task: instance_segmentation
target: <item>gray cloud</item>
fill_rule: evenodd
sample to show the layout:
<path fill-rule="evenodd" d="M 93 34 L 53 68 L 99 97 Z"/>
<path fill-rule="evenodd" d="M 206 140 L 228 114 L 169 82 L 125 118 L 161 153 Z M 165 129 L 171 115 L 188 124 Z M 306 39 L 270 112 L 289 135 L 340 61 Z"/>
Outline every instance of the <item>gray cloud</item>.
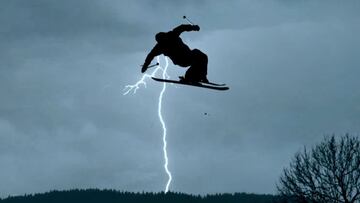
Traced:
<path fill-rule="evenodd" d="M 137 95 L 122 96 L 122 87 L 141 78 L 140 67 L 148 50 L 153 46 L 155 32 L 169 30 L 183 22 L 181 18 L 185 14 L 201 26 L 201 32 L 183 34 L 183 38 L 191 47 L 203 50 L 209 57 L 209 78 L 214 81 L 224 82 L 230 85 L 230 91 L 222 93 L 194 88 L 168 86 L 164 99 L 164 109 L 168 130 L 170 166 L 174 176 L 171 190 L 195 193 L 224 192 L 243 192 L 273 193 L 278 176 L 293 154 L 305 144 L 311 145 L 329 133 L 359 132 L 360 109 L 359 103 L 360 95 L 357 90 L 360 61 L 357 56 L 359 52 L 359 3 L 355 1 L 340 2 L 332 1 L 229 1 L 225 4 L 217 1 L 107 1 L 1 1 L 0 6 L 0 61 L 0 130 L 1 196 L 59 189 L 95 187 L 135 191 L 158 191 L 163 189 L 166 179 L 162 166 L 161 131 L 156 108 L 160 85 L 150 81 L 147 88 L 139 90 Z M 171 66 L 168 73 L 175 78 L 185 70 Z"/>

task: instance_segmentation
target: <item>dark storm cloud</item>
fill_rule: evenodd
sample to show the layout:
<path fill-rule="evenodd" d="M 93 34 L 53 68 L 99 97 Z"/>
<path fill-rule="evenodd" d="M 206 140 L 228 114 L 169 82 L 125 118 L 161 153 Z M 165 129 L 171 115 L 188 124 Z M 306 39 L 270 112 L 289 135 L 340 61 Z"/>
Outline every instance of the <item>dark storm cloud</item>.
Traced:
<path fill-rule="evenodd" d="M 17 39 L 20 37 L 33 37 L 35 36 L 44 37 L 48 36 L 62 38 L 72 38 L 81 37 L 93 34 L 98 34 L 100 33 L 104 35 L 116 33 L 120 37 L 124 37 L 140 35 L 144 31 L 140 25 L 125 21 L 123 19 L 117 18 L 114 10 L 110 10 L 105 2 L 91 1 L 61 1 L 61 2 L 53 0 L 47 1 L 43 0 L 29 1 L 16 1 L 6 1 L 2 2 L 1 22 L 4 34 L 8 34 L 9 37 L 13 37 Z"/>
<path fill-rule="evenodd" d="M 37 192 L 78 187 L 95 187 L 137 191 L 158 191 L 163 189 L 166 179 L 162 166 L 161 131 L 156 108 L 160 84 L 149 82 L 147 89 L 140 89 L 136 95 L 123 96 L 121 90 L 127 84 L 135 82 L 140 76 L 140 65 L 153 45 L 155 32 L 169 30 L 183 22 L 182 16 L 186 15 L 201 26 L 201 32 L 183 34 L 183 39 L 190 47 L 202 49 L 209 57 L 209 80 L 229 83 L 231 90 L 223 93 L 191 88 L 169 86 L 164 98 L 164 115 L 168 125 L 170 166 L 175 178 L 170 189 L 194 193 L 221 192 L 274 192 L 274 185 L 283 167 L 303 144 L 312 144 L 326 133 L 359 132 L 360 96 L 357 91 L 360 60 L 357 56 L 359 52 L 359 3 L 355 1 L 232 1 L 223 2 L 217 1 L 48 1 L 42 0 L 28 1 L 0 1 L 0 94 L 0 129 L 1 195 Z M 176 69 L 172 64 L 168 72 L 174 78 L 183 73 L 184 69 Z"/>

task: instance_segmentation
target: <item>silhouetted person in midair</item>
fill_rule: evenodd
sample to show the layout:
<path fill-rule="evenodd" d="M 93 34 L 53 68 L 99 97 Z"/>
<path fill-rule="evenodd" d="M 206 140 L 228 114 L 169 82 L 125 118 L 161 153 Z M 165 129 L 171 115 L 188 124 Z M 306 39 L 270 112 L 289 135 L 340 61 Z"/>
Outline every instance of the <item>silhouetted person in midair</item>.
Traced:
<path fill-rule="evenodd" d="M 147 69 L 154 57 L 163 54 L 171 59 L 175 65 L 178 65 L 182 67 L 189 67 L 182 79 L 187 82 L 208 82 L 207 75 L 207 70 L 208 58 L 206 54 L 197 49 L 192 50 L 184 43 L 180 37 L 180 34 L 185 31 L 199 31 L 200 27 L 197 25 L 183 24 L 179 26 L 168 32 L 160 32 L 156 34 L 155 38 L 157 43 L 147 56 L 140 72 L 144 73 Z"/>

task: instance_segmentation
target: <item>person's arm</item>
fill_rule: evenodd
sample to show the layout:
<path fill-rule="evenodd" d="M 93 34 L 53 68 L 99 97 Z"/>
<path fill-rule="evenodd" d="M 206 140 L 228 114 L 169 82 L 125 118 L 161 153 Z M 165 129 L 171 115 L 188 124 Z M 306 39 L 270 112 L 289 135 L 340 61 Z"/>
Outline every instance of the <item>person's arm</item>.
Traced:
<path fill-rule="evenodd" d="M 147 56 L 141 70 L 142 73 L 144 73 L 147 69 L 154 57 L 159 55 L 162 54 L 161 50 L 158 44 L 157 43 Z"/>
<path fill-rule="evenodd" d="M 182 32 L 187 31 L 199 31 L 200 29 L 201 28 L 197 25 L 183 24 L 173 29 L 172 32 L 176 34 L 178 37 Z"/>

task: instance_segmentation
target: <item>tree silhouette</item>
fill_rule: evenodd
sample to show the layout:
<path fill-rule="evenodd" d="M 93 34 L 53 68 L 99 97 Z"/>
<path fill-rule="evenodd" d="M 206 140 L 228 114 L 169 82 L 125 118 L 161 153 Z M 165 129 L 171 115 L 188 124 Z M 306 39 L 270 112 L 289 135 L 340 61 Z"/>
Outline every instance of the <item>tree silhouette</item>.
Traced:
<path fill-rule="evenodd" d="M 85 190 L 79 189 L 63 191 L 53 191 L 41 194 L 34 194 L 21 196 L 9 197 L 4 199 L 0 199 L 0 203 L 65 203 L 78 203 L 82 202 L 91 203 L 171 203 L 220 203 L 276 203 L 279 198 L 278 196 L 240 193 L 228 194 L 213 194 L 204 196 L 187 194 L 175 192 L 170 192 L 166 193 L 162 192 L 158 193 L 147 192 L 137 193 L 112 190 L 86 189 Z"/>
<path fill-rule="evenodd" d="M 291 197 L 298 202 L 325 203 L 360 203 L 360 142 L 358 137 L 353 137 L 346 135 L 336 140 L 334 135 L 326 139 L 322 142 L 314 147 L 309 153 L 306 148 L 301 152 L 297 153 L 291 163 L 289 168 L 284 169 L 282 176 L 280 178 L 280 185 L 277 186 L 281 195 Z"/>

